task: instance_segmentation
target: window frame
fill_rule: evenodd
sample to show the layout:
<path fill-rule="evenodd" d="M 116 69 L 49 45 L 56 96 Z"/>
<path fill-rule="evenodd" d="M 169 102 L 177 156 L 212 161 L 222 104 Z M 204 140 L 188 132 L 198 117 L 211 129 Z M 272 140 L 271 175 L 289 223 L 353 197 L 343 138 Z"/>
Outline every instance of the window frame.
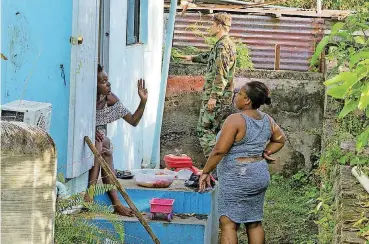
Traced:
<path fill-rule="evenodd" d="M 126 25 L 127 23 L 126 34 L 126 45 L 129 46 L 142 43 L 141 42 L 141 32 L 140 34 L 141 28 L 141 0 L 131 0 L 127 0 L 127 18 Z M 132 14 L 133 11 L 133 35 L 132 36 L 130 35 L 132 31 L 129 26 L 130 14 Z M 130 5 L 132 1 L 134 1 L 134 10 L 132 11 L 128 11 L 130 10 Z"/>

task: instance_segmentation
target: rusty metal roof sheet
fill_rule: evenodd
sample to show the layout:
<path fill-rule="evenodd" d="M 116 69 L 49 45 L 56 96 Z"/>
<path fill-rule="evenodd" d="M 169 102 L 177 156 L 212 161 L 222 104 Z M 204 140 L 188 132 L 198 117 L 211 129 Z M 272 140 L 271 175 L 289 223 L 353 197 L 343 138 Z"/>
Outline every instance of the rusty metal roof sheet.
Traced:
<path fill-rule="evenodd" d="M 250 51 L 250 55 L 256 69 L 274 69 L 274 52 L 276 44 L 280 44 L 281 54 L 280 65 L 280 69 L 285 70 L 290 70 L 305 71 L 309 70 L 309 60 L 313 54 L 315 45 L 321 40 L 324 30 L 324 19 L 309 18 L 287 17 L 274 18 L 267 16 L 239 15 L 232 14 L 232 25 L 230 35 L 239 39 L 249 47 Z M 193 46 L 202 49 L 210 48 L 204 42 L 203 38 L 196 36 L 188 26 L 196 23 L 204 26 L 200 30 L 204 32 L 211 24 L 211 16 L 197 13 L 187 13 L 183 16 L 177 16 L 173 42 L 173 47 L 182 48 L 189 46 Z"/>

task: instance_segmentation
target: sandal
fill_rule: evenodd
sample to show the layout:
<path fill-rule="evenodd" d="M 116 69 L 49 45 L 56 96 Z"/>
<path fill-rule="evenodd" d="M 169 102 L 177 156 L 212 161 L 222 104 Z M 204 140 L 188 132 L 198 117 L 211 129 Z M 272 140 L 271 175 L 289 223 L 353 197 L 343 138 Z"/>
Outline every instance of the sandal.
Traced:
<path fill-rule="evenodd" d="M 130 171 L 126 170 L 124 171 L 116 170 L 116 177 L 120 179 L 132 179 L 134 176 Z"/>

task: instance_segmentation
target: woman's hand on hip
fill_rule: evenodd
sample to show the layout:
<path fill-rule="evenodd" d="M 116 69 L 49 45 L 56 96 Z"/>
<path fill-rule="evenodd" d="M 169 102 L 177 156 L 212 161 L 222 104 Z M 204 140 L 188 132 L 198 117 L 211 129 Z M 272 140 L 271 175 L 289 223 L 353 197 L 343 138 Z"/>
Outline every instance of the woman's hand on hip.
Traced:
<path fill-rule="evenodd" d="M 274 162 L 276 159 L 270 156 L 272 154 L 271 151 L 264 150 L 263 154 L 263 158 L 270 164 Z"/>

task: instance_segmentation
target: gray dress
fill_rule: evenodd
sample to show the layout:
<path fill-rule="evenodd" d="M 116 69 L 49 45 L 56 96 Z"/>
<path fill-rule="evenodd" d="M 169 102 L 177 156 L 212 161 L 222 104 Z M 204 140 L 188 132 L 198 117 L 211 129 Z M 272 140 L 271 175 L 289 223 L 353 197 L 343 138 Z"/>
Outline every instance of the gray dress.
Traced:
<path fill-rule="evenodd" d="M 219 205 L 219 216 L 226 216 L 236 223 L 246 223 L 262 221 L 263 215 L 264 196 L 270 181 L 270 176 L 267 162 L 263 160 L 257 162 L 247 163 L 240 163 L 235 159 L 242 157 L 254 157 L 261 156 L 266 144 L 271 137 L 271 125 L 268 117 L 265 113 L 262 119 L 258 120 L 249 117 L 243 114 L 239 114 L 245 119 L 246 125 L 246 134 L 242 140 L 233 144 L 227 155 L 222 159 L 217 168 L 219 184 L 219 197 L 218 201 Z"/>

